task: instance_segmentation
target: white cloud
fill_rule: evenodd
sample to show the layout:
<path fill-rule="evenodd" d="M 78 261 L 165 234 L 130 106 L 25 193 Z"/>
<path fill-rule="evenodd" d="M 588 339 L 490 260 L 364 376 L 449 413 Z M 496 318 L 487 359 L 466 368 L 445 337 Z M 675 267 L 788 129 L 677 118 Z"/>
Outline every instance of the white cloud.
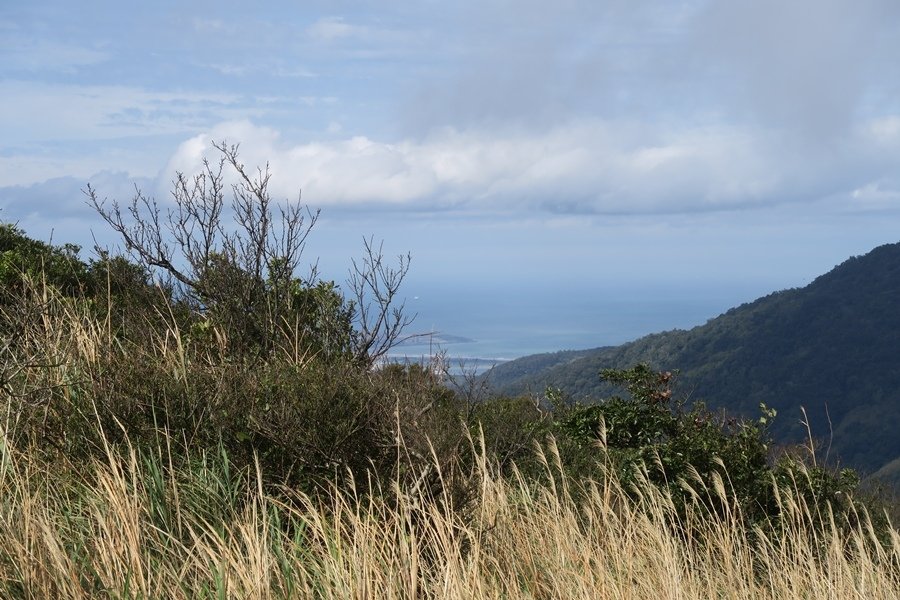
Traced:
<path fill-rule="evenodd" d="M 764 132 L 727 126 L 682 128 L 669 131 L 637 123 L 620 123 L 595 119 L 583 119 L 543 130 L 496 131 L 443 129 L 421 140 L 379 141 L 364 136 L 297 144 L 288 143 L 275 129 L 255 126 L 249 121 L 226 122 L 183 143 L 170 161 L 166 173 L 195 172 L 204 156 L 213 157 L 210 141 L 240 142 L 242 161 L 249 166 L 271 164 L 273 194 L 294 199 L 302 189 L 303 201 L 315 206 L 392 206 L 409 210 L 453 209 L 486 213 L 528 210 L 564 213 L 631 213 L 707 211 L 816 200 L 841 189 L 852 190 L 854 178 L 862 183 L 867 174 L 857 173 L 852 147 L 849 155 L 801 156 L 782 152 L 780 137 Z"/>
<path fill-rule="evenodd" d="M 900 208 L 900 183 L 895 179 L 887 179 L 879 181 L 871 182 L 853 190 L 850 195 L 850 200 L 845 210 L 856 212 L 883 212 L 888 211 L 896 213 Z"/>
<path fill-rule="evenodd" d="M 226 23 L 222 18 L 208 18 L 196 17 L 191 20 L 191 25 L 194 31 L 205 34 L 217 34 L 215 35 L 227 34 L 231 35 L 239 32 L 237 25 Z"/>
<path fill-rule="evenodd" d="M 873 141 L 880 144 L 897 146 L 900 142 L 900 116 L 888 116 L 886 117 L 874 119 L 869 122 L 866 133 L 871 137 Z"/>
<path fill-rule="evenodd" d="M 275 60 L 255 63 L 211 63 L 199 65 L 205 68 L 211 69 L 216 72 L 229 77 L 242 77 L 255 76 L 261 73 L 280 78 L 313 78 L 319 76 L 314 72 L 302 66 L 290 66 Z"/>
<path fill-rule="evenodd" d="M 306 33 L 315 40 L 324 41 L 330 41 L 338 39 L 351 37 L 365 33 L 366 29 L 362 27 L 352 25 L 348 23 L 341 17 L 325 17 L 318 20 L 306 29 Z"/>

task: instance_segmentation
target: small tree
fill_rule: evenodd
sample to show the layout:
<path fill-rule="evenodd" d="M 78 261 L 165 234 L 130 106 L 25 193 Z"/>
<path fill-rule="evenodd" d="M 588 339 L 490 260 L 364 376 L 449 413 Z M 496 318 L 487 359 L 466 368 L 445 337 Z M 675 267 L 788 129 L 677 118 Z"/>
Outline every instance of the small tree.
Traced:
<path fill-rule="evenodd" d="M 396 295 L 408 268 L 408 256 L 396 270 L 385 265 L 380 252 L 367 241 L 365 260 L 352 266 L 350 285 L 353 294 L 347 303 L 335 284 L 320 282 L 314 266 L 305 280 L 296 277 L 307 239 L 320 214 L 298 203 L 274 203 L 268 189 L 271 173 L 268 164 L 252 173 L 239 161 L 238 146 L 222 142 L 212 144 L 221 157 L 214 163 L 204 158 L 200 172 L 193 176 L 177 173 L 172 186 L 173 207 L 164 211 L 139 189 L 124 210 L 115 200 L 109 206 L 89 184 L 85 191 L 90 203 L 124 241 L 126 250 L 142 265 L 171 281 L 194 312 L 223 333 L 230 351 L 259 353 L 265 356 L 278 349 L 297 359 L 313 353 L 327 356 L 352 355 L 370 365 L 394 344 L 409 321 L 396 306 Z M 233 173 L 236 183 L 226 184 L 226 172 Z"/>

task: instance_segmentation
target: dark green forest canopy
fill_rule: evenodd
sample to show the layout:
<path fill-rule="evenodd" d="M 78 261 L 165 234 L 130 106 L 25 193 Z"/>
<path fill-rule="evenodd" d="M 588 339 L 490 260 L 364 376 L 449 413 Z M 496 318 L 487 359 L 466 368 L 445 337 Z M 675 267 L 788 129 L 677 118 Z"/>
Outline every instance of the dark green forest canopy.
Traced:
<path fill-rule="evenodd" d="M 558 387 L 575 398 L 599 398 L 610 392 L 597 375 L 602 368 L 623 368 L 644 362 L 660 370 L 680 370 L 677 391 L 715 407 L 748 417 L 755 415 L 761 402 L 779 411 L 772 431 L 780 442 L 803 442 L 808 435 L 801 407 L 805 408 L 813 436 L 820 440 L 822 454 L 846 464 L 896 480 L 900 477 L 900 346 L 900 244 L 888 244 L 877 248 L 863 256 L 851 258 L 805 287 L 777 292 L 730 310 L 697 328 L 657 333 L 620 346 L 531 356 L 496 367 L 490 377 L 495 389 L 508 393 L 539 392 L 549 386 Z"/>

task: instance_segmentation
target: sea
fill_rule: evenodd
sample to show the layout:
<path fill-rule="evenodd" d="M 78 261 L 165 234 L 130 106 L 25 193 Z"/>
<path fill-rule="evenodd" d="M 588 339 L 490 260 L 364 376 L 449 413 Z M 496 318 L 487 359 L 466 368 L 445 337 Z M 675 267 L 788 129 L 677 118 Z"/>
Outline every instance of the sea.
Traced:
<path fill-rule="evenodd" d="M 528 355 L 566 350 L 580 350 L 622 344 L 652 333 L 701 325 L 731 308 L 752 300 L 766 292 L 752 286 L 736 284 L 725 285 L 672 282 L 667 284 L 635 284 L 627 286 L 570 285 L 566 286 L 475 286 L 464 288 L 432 284 L 413 286 L 404 308 L 405 312 L 416 317 L 406 334 L 414 336 L 392 350 L 390 358 L 395 361 L 426 362 L 440 353 L 453 371 L 483 371 L 494 365 Z"/>

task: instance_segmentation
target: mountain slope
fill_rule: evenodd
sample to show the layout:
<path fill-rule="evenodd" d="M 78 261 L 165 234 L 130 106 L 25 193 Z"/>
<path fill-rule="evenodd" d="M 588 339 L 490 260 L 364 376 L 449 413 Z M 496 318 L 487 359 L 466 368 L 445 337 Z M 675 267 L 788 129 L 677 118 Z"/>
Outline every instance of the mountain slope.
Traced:
<path fill-rule="evenodd" d="M 643 361 L 658 369 L 679 370 L 680 391 L 713 406 L 746 416 L 756 416 L 760 402 L 779 410 L 774 432 L 781 441 L 802 441 L 807 435 L 800 406 L 805 407 L 813 434 L 831 444 L 831 452 L 846 463 L 872 473 L 900 456 L 900 244 L 890 244 L 850 259 L 803 288 L 777 292 L 731 310 L 699 327 L 654 334 L 618 347 L 559 354 L 553 360 L 543 361 L 544 354 L 497 366 L 490 378 L 495 388 L 508 394 L 542 390 L 547 386 L 558 387 L 578 398 L 606 395 L 597 375 L 601 368 L 630 366 Z M 547 361 L 545 368 L 527 369 L 528 364 L 539 365 Z"/>

